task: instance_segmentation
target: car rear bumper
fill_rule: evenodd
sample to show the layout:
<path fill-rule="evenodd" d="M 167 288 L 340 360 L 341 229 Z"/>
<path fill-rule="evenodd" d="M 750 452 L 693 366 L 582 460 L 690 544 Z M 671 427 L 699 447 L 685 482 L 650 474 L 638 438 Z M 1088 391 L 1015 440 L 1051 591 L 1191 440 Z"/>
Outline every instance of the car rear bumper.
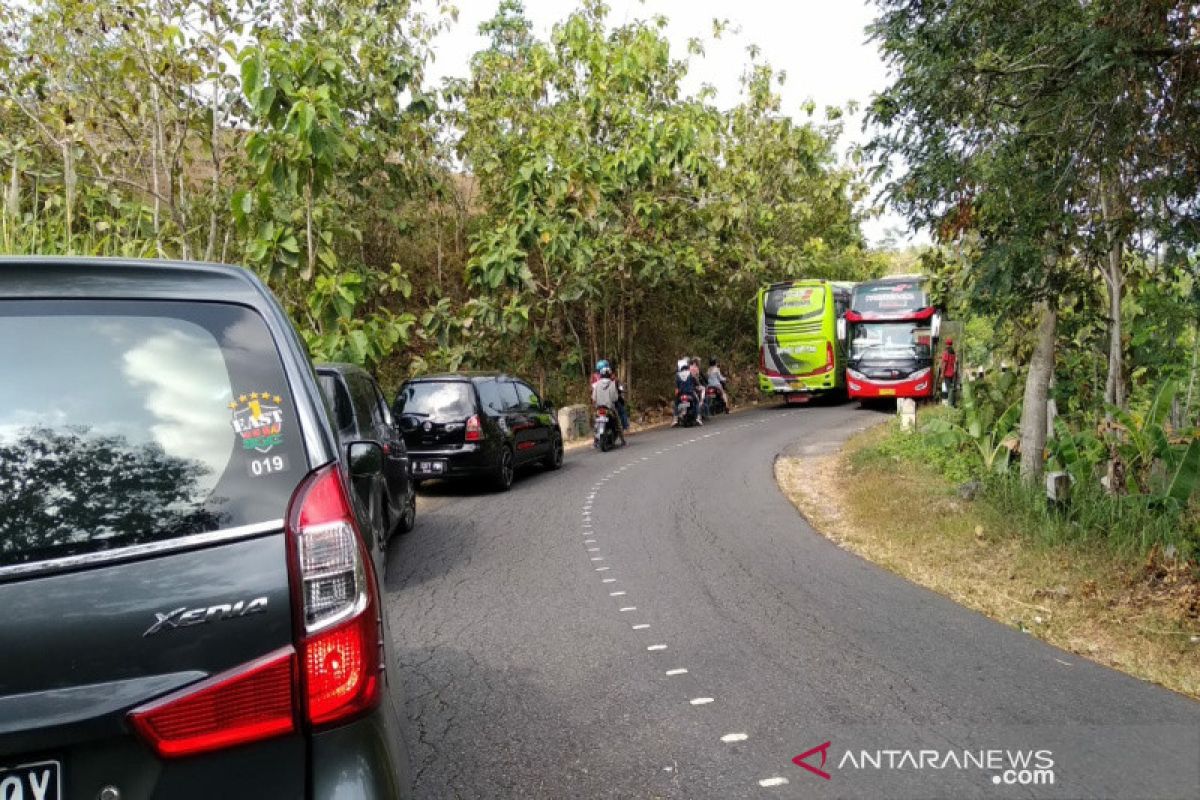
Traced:
<path fill-rule="evenodd" d="M 468 443 L 454 448 L 431 449 L 409 448 L 409 458 L 413 477 L 418 480 L 475 476 L 489 472 L 495 467 L 490 453 L 482 444 Z M 440 461 L 445 463 L 445 472 L 437 474 L 429 474 L 418 472 L 418 464 L 424 461 Z"/>
<path fill-rule="evenodd" d="M 348 724 L 312 735 L 312 757 L 311 798 L 354 798 L 364 800 L 390 800 L 410 796 L 408 762 L 399 725 L 385 699 L 385 704 L 375 711 Z"/>

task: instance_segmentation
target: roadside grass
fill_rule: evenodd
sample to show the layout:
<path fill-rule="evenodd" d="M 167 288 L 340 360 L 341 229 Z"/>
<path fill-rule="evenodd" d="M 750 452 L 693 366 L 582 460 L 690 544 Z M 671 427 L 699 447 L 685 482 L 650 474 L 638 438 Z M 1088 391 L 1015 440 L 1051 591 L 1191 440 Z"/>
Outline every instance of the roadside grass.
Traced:
<path fill-rule="evenodd" d="M 1200 580 L 1195 563 L 1163 557 L 1161 548 L 1149 542 L 1148 552 L 1101 545 L 1089 538 L 1064 535 L 1061 520 L 1048 525 L 1048 517 L 1026 498 L 991 489 L 968 501 L 959 494 L 958 484 L 944 476 L 954 465 L 930 465 L 894 452 L 900 439 L 890 424 L 861 433 L 839 454 L 814 458 L 780 458 L 776 464 L 776 480 L 813 527 L 846 549 L 986 615 L 1061 648 L 1200 700 Z"/>

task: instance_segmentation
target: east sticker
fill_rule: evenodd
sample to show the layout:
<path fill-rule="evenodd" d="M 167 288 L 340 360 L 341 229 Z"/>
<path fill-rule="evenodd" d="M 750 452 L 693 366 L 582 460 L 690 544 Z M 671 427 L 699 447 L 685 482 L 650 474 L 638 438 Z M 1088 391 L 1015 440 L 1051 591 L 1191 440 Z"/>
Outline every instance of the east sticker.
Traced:
<path fill-rule="evenodd" d="M 241 394 L 228 404 L 232 414 L 231 424 L 235 433 L 240 439 L 243 450 L 267 454 L 274 448 L 283 444 L 284 415 L 281 407 L 282 399 L 280 395 L 269 392 L 255 392 Z"/>

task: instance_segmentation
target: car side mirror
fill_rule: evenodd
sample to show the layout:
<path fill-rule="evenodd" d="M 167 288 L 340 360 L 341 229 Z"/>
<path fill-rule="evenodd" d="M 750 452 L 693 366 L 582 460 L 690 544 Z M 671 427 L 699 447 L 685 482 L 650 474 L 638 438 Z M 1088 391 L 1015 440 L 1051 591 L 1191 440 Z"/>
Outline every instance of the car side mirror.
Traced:
<path fill-rule="evenodd" d="M 378 443 L 371 441 L 358 441 L 350 443 L 347 447 L 347 457 L 349 472 L 352 477 L 363 477 L 380 473 L 383 469 L 383 452 L 381 447 Z"/>

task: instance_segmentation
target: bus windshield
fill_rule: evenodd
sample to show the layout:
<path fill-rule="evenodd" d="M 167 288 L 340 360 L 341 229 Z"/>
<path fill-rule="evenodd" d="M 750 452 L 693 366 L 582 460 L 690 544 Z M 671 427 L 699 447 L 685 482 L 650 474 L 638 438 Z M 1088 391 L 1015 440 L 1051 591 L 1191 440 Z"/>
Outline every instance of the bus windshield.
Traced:
<path fill-rule="evenodd" d="M 914 358 L 925 359 L 930 358 L 930 329 L 927 323 L 911 322 L 899 322 L 897 323 L 867 323 L 856 325 L 850 345 L 850 357 L 852 361 L 900 358 Z"/>

